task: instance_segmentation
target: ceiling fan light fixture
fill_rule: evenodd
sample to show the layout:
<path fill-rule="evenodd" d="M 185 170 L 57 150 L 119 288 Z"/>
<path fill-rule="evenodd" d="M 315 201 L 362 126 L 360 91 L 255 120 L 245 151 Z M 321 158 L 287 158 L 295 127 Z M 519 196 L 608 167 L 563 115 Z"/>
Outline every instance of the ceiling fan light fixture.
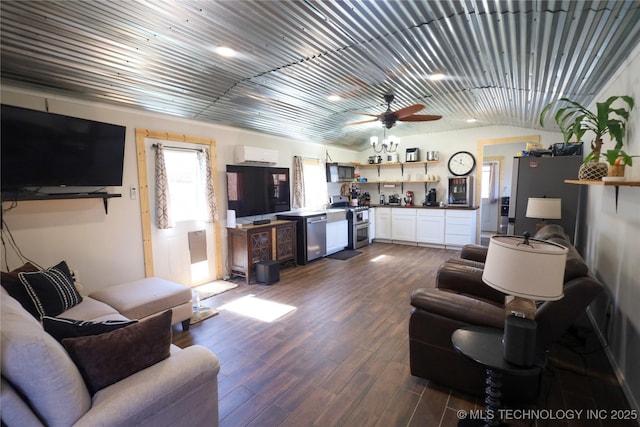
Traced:
<path fill-rule="evenodd" d="M 400 138 L 392 135 L 391 135 L 383 141 L 383 147 L 385 147 L 385 151 L 391 153 L 395 152 L 398 147 L 400 143 Z"/>
<path fill-rule="evenodd" d="M 376 136 L 370 136 L 370 143 L 374 152 L 379 153 L 394 153 L 397 149 L 400 143 L 400 138 L 391 135 L 387 137 L 384 137 L 381 144 L 379 144 L 379 138 Z"/>

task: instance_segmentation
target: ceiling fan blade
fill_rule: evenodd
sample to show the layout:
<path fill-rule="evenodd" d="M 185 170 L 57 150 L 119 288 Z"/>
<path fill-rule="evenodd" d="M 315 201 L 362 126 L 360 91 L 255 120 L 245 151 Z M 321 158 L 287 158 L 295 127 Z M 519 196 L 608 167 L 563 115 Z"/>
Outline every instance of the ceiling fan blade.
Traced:
<path fill-rule="evenodd" d="M 434 121 L 442 118 L 442 116 L 440 115 L 411 115 L 411 116 L 400 118 L 399 121 L 408 122 Z"/>
<path fill-rule="evenodd" d="M 362 124 L 365 123 L 369 123 L 374 122 L 379 120 L 378 118 L 374 118 L 374 119 L 365 120 L 363 121 L 353 122 L 345 124 L 345 126 L 354 125 Z"/>
<path fill-rule="evenodd" d="M 419 111 L 425 108 L 425 104 L 415 104 L 398 110 L 392 113 L 392 114 L 396 115 L 399 119 L 403 119 L 405 117 L 410 116 Z"/>
<path fill-rule="evenodd" d="M 379 119 L 382 118 L 383 114 L 373 114 L 361 112 L 351 112 L 349 113 L 363 115 L 368 116 L 375 117 Z"/>

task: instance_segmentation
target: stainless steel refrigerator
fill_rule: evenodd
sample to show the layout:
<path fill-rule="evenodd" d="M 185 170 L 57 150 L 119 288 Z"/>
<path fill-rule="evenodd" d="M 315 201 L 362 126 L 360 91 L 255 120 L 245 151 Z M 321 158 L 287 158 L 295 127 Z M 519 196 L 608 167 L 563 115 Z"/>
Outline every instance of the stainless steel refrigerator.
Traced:
<path fill-rule="evenodd" d="M 542 219 L 526 218 L 527 202 L 529 197 L 542 197 L 561 198 L 562 211 L 560 220 L 546 220 L 547 223 L 555 223 L 561 225 L 569 237 L 574 241 L 579 200 L 580 186 L 564 183 L 565 179 L 577 179 L 578 170 L 582 161 L 582 156 L 572 156 L 538 157 L 527 156 L 523 157 L 515 157 L 513 161 L 511 195 L 509 207 L 509 222 L 508 233 L 514 235 L 522 235 L 526 230 L 533 236 L 536 231 L 536 225 Z"/>

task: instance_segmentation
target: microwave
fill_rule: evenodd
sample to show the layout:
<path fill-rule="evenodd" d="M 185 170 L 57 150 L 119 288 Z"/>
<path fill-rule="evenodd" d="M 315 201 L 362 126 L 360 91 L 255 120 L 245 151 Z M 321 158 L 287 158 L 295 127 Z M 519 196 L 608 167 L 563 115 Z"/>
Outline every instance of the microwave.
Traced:
<path fill-rule="evenodd" d="M 326 166 L 326 170 L 327 182 L 350 182 L 354 180 L 355 176 L 355 166 L 351 164 L 327 163 Z"/>

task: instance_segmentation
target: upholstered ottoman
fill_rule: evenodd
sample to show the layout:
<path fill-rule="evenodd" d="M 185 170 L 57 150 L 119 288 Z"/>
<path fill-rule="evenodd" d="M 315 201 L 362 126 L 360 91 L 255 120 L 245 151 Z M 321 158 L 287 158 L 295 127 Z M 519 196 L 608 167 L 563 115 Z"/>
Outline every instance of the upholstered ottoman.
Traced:
<path fill-rule="evenodd" d="M 188 330 L 192 312 L 191 291 L 189 287 L 156 277 L 150 277 L 114 286 L 92 293 L 90 297 L 109 305 L 129 319 L 141 319 L 161 313 L 172 308 L 172 324 L 182 323 L 183 330 Z"/>

